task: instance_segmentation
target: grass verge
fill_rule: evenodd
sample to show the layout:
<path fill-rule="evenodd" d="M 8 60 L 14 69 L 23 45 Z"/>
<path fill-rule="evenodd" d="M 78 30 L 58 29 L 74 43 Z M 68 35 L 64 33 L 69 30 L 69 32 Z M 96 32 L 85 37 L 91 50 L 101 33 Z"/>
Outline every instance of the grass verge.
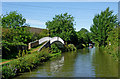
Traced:
<path fill-rule="evenodd" d="M 27 51 L 30 53 L 30 54 L 36 51 L 38 51 L 38 49 L 45 43 L 43 43 L 39 45 L 35 47 L 34 47 Z M 7 57 L 8 59 L 0 59 L 0 63 L 12 60 L 16 59 L 16 57 L 12 58 L 9 59 L 9 57 Z M 17 56 L 17 55 L 16 54 L 16 56 Z"/>
<path fill-rule="evenodd" d="M 5 79 L 12 78 L 19 74 L 19 73 L 23 72 L 30 71 L 34 68 L 38 66 L 38 65 L 43 63 L 44 62 L 45 62 L 54 56 L 50 53 L 49 54 L 49 49 L 47 48 L 48 49 L 44 49 L 39 52 L 37 52 L 30 54 L 26 55 L 23 57 L 21 57 L 10 62 L 6 64 L 3 64 L 2 67 L 2 78 Z"/>

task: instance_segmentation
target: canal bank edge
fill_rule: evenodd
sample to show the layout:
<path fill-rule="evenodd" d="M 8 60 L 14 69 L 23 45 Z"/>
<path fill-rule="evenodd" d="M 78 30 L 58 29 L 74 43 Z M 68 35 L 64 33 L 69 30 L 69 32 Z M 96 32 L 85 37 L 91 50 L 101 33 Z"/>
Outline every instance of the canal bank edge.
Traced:
<path fill-rule="evenodd" d="M 39 52 L 35 52 L 31 54 L 29 54 L 23 57 L 21 57 L 10 62 L 6 64 L 3 64 L 2 67 L 2 78 L 5 79 L 12 78 L 16 76 L 20 73 L 23 72 L 31 71 L 31 70 L 44 62 L 45 62 L 54 56 L 50 53 L 49 54 L 49 49 L 47 48 L 45 49 L 44 49 Z"/>
<path fill-rule="evenodd" d="M 31 72 L 31 70 L 35 68 L 41 64 L 47 61 L 48 60 L 54 59 L 55 58 L 61 56 L 61 53 L 59 52 L 53 52 L 55 53 L 51 52 L 51 54 L 49 48 L 44 48 L 39 52 L 36 51 L 31 54 L 29 54 L 14 60 L 8 63 L 2 65 L 2 79 L 6 79 L 15 77 L 15 76 L 19 75 L 19 73 L 27 72 Z M 61 52 L 70 51 L 76 51 L 77 50 L 75 46 L 72 44 L 67 44 L 69 45 L 65 45 L 65 49 L 61 50 Z"/>

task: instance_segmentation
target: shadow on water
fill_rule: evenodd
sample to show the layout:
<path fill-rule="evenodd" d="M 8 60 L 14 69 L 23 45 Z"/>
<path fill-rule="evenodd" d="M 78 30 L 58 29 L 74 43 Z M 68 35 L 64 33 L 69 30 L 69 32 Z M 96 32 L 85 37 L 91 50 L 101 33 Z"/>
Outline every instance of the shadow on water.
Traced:
<path fill-rule="evenodd" d="M 15 78 L 24 77 L 117 77 L 118 71 L 118 63 L 116 62 L 109 56 L 105 53 L 102 52 L 104 51 L 97 48 L 93 47 L 95 48 L 92 48 L 88 49 L 90 48 L 82 49 L 78 50 L 76 54 L 76 52 L 66 52 L 62 54 L 62 57 L 55 60 L 49 61 L 45 63 L 41 66 L 40 66 L 36 69 L 35 69 L 31 72 L 24 73 L 21 75 Z"/>

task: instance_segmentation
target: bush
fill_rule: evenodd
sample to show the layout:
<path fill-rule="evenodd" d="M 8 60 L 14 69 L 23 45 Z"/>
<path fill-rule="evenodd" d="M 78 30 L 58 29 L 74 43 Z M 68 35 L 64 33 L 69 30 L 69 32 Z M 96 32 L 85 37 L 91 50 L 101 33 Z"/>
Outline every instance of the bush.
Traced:
<path fill-rule="evenodd" d="M 27 49 L 27 44 L 32 41 L 32 36 L 34 35 L 27 30 L 30 30 L 25 27 L 17 27 L 12 29 L 10 28 L 3 28 L 2 31 L 2 46 L 3 58 L 7 58 L 5 57 L 9 58 L 16 57 L 16 56 L 19 51 L 19 50 L 23 50 L 24 48 Z M 9 56 L 10 55 L 12 56 Z"/>
<path fill-rule="evenodd" d="M 19 73 L 27 71 L 31 71 L 31 69 L 35 68 L 35 67 L 43 62 L 44 62 L 50 58 L 51 58 L 51 54 L 49 53 L 48 49 L 44 49 L 39 52 L 34 53 L 27 55 L 23 56 L 25 57 L 21 57 L 19 58 L 14 60 L 7 64 L 4 64 L 2 68 L 2 78 L 9 78 L 13 77 Z"/>
<path fill-rule="evenodd" d="M 78 49 L 73 45 L 75 44 L 67 44 L 69 45 L 65 45 L 65 50 L 68 51 L 76 51 Z"/>
<path fill-rule="evenodd" d="M 7 79 L 15 76 L 16 74 L 16 70 L 11 67 L 7 65 L 5 66 L 3 66 L 2 69 L 2 74 L 5 74 L 1 76 L 3 77 L 1 78 L 3 78 Z"/>
<path fill-rule="evenodd" d="M 116 61 L 118 61 L 120 56 L 119 49 L 120 45 L 119 47 L 120 43 L 119 45 L 119 38 L 120 32 L 118 32 L 120 29 L 118 26 L 117 28 L 114 28 L 111 32 L 110 30 L 106 43 L 107 41 L 107 44 L 105 48 L 105 52 L 109 53 Z"/>
<path fill-rule="evenodd" d="M 61 53 L 62 52 L 58 47 L 56 44 L 52 44 L 51 47 L 51 53 Z"/>
<path fill-rule="evenodd" d="M 62 50 L 58 48 L 58 47 L 55 43 L 51 45 L 51 56 L 54 58 L 61 56 Z"/>
<path fill-rule="evenodd" d="M 19 50 L 19 52 L 17 56 L 15 57 L 19 58 L 29 54 L 31 52 L 27 50 L 20 51 L 22 50 Z"/>
<path fill-rule="evenodd" d="M 27 46 L 27 45 L 21 42 L 17 43 L 19 42 L 15 42 L 11 43 L 7 41 L 2 40 L 2 57 L 4 58 L 8 58 L 6 59 L 11 58 L 15 58 L 17 54 L 19 51 L 20 50 L 24 50 L 22 49 L 23 47 L 26 48 Z"/>

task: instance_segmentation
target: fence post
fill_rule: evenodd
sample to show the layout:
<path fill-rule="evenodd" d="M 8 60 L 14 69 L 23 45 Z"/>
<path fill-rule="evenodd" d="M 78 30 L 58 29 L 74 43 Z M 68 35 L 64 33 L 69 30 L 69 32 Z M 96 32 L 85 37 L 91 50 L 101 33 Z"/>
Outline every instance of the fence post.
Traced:
<path fill-rule="evenodd" d="M 31 49 L 31 43 L 28 43 L 28 49 Z"/>

